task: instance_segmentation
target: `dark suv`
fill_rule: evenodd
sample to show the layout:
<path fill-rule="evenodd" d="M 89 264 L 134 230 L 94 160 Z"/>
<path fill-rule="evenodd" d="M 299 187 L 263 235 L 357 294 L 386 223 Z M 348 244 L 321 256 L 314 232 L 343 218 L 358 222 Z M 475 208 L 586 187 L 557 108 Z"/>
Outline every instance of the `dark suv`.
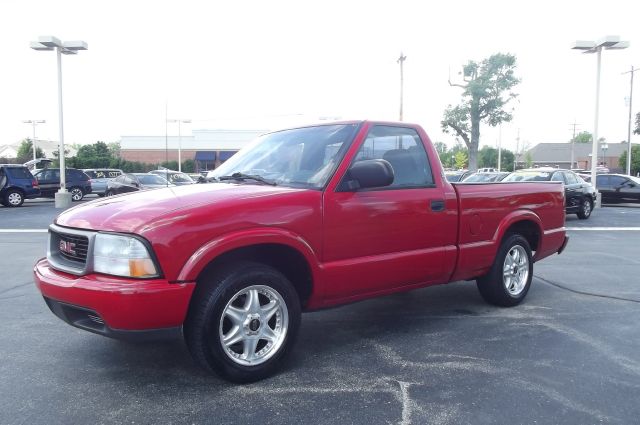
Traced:
<path fill-rule="evenodd" d="M 25 199 L 35 198 L 40 196 L 40 191 L 38 183 L 27 167 L 20 165 L 4 164 L 0 164 L 0 203 L 7 207 L 17 207 L 22 205 Z"/>
<path fill-rule="evenodd" d="M 70 192 L 73 201 L 78 201 L 82 200 L 84 196 L 92 192 L 92 189 L 89 176 L 80 170 L 72 168 L 66 168 L 66 187 L 68 192 Z M 38 181 L 40 188 L 43 197 L 54 197 L 56 192 L 60 189 L 60 169 L 56 168 L 47 168 L 34 171 L 34 175 Z"/>

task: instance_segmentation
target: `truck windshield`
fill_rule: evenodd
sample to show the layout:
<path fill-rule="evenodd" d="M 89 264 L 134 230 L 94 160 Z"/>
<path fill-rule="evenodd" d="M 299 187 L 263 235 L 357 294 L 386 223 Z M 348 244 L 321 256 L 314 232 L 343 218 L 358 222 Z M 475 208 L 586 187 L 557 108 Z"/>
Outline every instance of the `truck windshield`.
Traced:
<path fill-rule="evenodd" d="M 255 179 L 232 179 L 233 175 L 243 175 L 256 176 L 279 185 L 306 188 L 322 188 L 335 170 L 349 143 L 354 137 L 358 124 L 335 124 L 301 128 L 271 133 L 259 137 L 241 150 L 222 165 L 207 175 L 208 179 L 216 181 L 235 182 L 240 181 L 251 184 L 265 184 Z"/>

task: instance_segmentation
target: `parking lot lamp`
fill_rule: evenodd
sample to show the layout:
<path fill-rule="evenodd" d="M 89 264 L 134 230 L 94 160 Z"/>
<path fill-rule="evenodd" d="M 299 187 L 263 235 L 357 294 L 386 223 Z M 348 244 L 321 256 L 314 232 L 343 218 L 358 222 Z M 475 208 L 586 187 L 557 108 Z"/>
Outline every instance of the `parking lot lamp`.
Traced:
<path fill-rule="evenodd" d="M 178 150 L 178 171 L 181 172 L 181 124 L 183 123 L 188 124 L 186 123 L 191 123 L 191 119 L 168 119 L 167 122 L 172 123 L 178 123 L 178 145 L 179 143 Z"/>
<path fill-rule="evenodd" d="M 595 110 L 594 127 L 592 145 L 591 182 L 597 192 L 596 181 L 596 172 L 598 152 L 598 134 L 599 112 L 600 83 L 601 65 L 601 54 L 603 49 L 612 50 L 619 50 L 629 47 L 629 41 L 620 41 L 620 36 L 608 36 L 596 41 L 586 41 L 582 40 L 573 42 L 572 49 L 581 50 L 585 53 L 597 53 L 596 88 Z M 600 194 L 598 194 L 596 205 L 600 206 Z"/>
<path fill-rule="evenodd" d="M 608 149 L 608 145 L 607 143 L 603 141 L 601 145 L 602 152 L 603 154 L 602 164 L 605 168 L 607 166 L 606 163 L 606 150 Z"/>
<path fill-rule="evenodd" d="M 62 54 L 68 55 L 75 54 L 80 50 L 87 50 L 87 43 L 83 41 L 71 41 L 61 42 L 58 38 L 51 36 L 42 36 L 36 41 L 30 43 L 30 47 L 35 50 L 42 51 L 48 51 L 55 50 L 57 58 L 58 101 L 59 125 L 59 150 L 60 172 L 60 189 L 55 195 L 55 208 L 68 208 L 71 204 L 71 194 L 66 191 L 66 178 L 64 148 L 63 115 L 62 92 L 62 82 L 61 59 Z"/>
<path fill-rule="evenodd" d="M 36 153 L 36 126 L 39 124 L 43 124 L 47 122 L 44 120 L 26 120 L 22 122 L 26 124 L 31 124 L 33 129 L 33 135 L 32 144 L 33 152 L 33 156 L 34 162 L 37 158 Z"/>

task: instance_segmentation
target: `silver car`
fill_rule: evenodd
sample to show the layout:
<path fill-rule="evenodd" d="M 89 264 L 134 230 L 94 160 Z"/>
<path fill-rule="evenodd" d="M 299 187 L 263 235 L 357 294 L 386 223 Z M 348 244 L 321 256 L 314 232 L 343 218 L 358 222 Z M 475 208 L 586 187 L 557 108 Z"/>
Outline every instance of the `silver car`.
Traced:
<path fill-rule="evenodd" d="M 83 169 L 84 173 L 90 177 L 91 181 L 92 193 L 98 194 L 98 196 L 104 196 L 107 186 L 108 181 L 113 179 L 124 173 L 119 169 L 99 168 L 101 169 Z"/>

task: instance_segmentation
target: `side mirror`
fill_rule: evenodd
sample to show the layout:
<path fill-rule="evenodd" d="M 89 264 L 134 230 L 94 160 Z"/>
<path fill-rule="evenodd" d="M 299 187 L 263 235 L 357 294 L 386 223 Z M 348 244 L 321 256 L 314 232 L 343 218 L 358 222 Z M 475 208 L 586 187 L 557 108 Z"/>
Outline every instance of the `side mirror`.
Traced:
<path fill-rule="evenodd" d="M 353 164 L 348 171 L 346 178 L 341 186 L 342 191 L 346 191 L 369 188 L 384 187 L 391 185 L 394 180 L 394 172 L 392 166 L 388 161 L 381 159 L 372 159 L 359 161 Z"/>

